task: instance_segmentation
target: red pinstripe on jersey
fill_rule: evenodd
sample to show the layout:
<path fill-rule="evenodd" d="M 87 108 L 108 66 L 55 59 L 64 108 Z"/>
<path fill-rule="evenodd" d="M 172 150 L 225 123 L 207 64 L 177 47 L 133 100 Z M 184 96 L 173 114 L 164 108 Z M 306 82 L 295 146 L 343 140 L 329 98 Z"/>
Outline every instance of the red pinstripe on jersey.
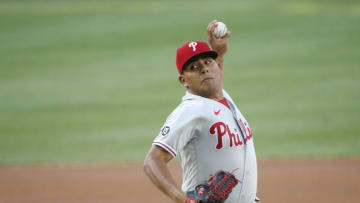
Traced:
<path fill-rule="evenodd" d="M 164 149 L 168 152 L 174 157 L 178 156 L 177 155 L 176 153 L 172 148 L 165 144 L 161 142 L 153 142 L 153 144 L 158 146 Z"/>

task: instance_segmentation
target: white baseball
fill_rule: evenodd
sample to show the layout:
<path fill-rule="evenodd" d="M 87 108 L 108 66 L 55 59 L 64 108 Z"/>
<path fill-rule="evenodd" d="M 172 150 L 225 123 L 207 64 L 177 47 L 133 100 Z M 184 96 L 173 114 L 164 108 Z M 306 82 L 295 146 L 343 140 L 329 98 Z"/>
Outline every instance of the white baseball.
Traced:
<path fill-rule="evenodd" d="M 227 28 L 225 24 L 222 22 L 217 22 L 217 26 L 214 30 L 214 34 L 216 38 L 221 38 L 225 36 L 227 32 Z"/>

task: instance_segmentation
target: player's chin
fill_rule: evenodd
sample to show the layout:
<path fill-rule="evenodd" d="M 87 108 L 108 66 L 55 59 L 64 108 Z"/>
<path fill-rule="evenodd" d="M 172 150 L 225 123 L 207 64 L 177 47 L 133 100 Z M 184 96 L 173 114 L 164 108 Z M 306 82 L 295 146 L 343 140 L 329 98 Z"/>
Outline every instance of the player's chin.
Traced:
<path fill-rule="evenodd" d="M 204 83 L 206 84 L 202 84 L 202 89 L 201 87 L 203 94 L 208 95 L 212 95 L 217 90 L 216 85 L 215 83 Z"/>
<path fill-rule="evenodd" d="M 201 83 L 201 87 L 202 91 L 208 92 L 212 90 L 210 89 L 213 89 L 214 84 L 213 84 L 208 81 L 209 82 L 205 82 Z"/>

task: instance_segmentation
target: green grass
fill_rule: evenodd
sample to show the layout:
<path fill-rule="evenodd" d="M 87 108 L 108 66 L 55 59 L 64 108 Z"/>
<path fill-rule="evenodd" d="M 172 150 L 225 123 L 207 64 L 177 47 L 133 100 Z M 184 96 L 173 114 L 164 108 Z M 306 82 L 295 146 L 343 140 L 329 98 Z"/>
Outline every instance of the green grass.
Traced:
<path fill-rule="evenodd" d="M 143 159 L 166 117 L 179 103 L 185 91 L 178 82 L 175 64 L 175 49 L 188 40 L 208 40 L 205 31 L 207 23 L 214 19 L 225 21 L 232 33 L 228 54 L 226 58 L 225 89 L 229 92 L 249 121 L 254 132 L 258 157 L 313 157 L 360 156 L 360 128 L 358 124 L 360 120 L 360 4 L 356 1 L 294 0 L 220 1 L 109 1 L 0 1 L 0 164 L 62 163 L 67 162 L 102 162 L 135 161 Z"/>

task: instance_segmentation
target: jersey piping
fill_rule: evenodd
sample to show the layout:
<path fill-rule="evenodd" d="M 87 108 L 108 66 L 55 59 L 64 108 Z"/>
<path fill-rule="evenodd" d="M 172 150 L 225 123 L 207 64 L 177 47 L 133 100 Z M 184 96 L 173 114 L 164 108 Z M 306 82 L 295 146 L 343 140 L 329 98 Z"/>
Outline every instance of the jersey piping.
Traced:
<path fill-rule="evenodd" d="M 178 156 L 177 155 L 174 149 L 173 149 L 169 146 L 162 142 L 156 141 L 157 142 L 153 142 L 153 146 L 154 145 L 158 146 L 165 150 L 169 153 L 174 157 Z"/>

